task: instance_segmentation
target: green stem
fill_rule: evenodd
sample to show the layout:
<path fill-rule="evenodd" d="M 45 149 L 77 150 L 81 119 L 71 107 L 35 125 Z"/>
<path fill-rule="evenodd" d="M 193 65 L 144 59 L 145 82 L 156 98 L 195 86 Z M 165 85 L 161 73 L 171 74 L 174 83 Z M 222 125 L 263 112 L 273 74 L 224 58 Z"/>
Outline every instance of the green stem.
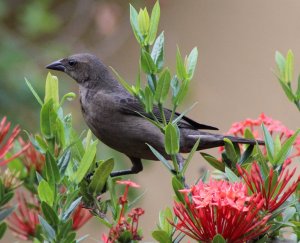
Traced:
<path fill-rule="evenodd" d="M 167 124 L 166 117 L 165 117 L 163 105 L 160 103 L 158 105 L 160 113 L 162 118 L 163 124 L 165 127 Z"/>
<path fill-rule="evenodd" d="M 174 154 L 172 156 L 171 154 L 171 158 L 173 163 L 174 170 L 176 171 L 176 177 L 178 175 L 179 171 L 178 162 L 175 154 Z"/>

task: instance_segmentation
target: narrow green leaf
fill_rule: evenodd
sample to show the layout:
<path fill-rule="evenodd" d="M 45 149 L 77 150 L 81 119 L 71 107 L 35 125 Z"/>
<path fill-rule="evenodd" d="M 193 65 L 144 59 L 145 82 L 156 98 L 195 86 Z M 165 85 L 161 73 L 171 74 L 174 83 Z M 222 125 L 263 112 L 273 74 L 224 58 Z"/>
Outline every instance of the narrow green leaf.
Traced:
<path fill-rule="evenodd" d="M 173 170 L 173 169 L 169 163 L 156 149 L 151 146 L 152 145 L 147 144 L 147 145 L 155 156 L 156 156 L 157 159 L 161 161 L 170 172 L 174 171 Z"/>
<path fill-rule="evenodd" d="M 158 71 L 159 73 L 162 69 L 164 64 L 164 32 L 162 32 L 157 38 L 152 49 L 151 56 L 155 64 Z"/>
<path fill-rule="evenodd" d="M 105 185 L 108 178 L 114 167 L 114 160 L 112 159 L 108 159 L 100 164 L 94 173 L 90 183 L 89 186 L 88 190 L 94 194 L 96 197 L 102 191 Z"/>
<path fill-rule="evenodd" d="M 57 215 L 55 211 L 44 201 L 41 202 L 41 207 L 44 217 L 49 224 L 55 228 L 57 228 L 57 227 L 59 220 Z"/>
<path fill-rule="evenodd" d="M 80 203 L 82 198 L 83 197 L 80 197 L 78 198 L 74 201 L 73 201 L 67 210 L 63 212 L 62 216 L 62 220 L 64 221 L 68 220 L 68 219 L 70 216 L 74 211 Z"/>
<path fill-rule="evenodd" d="M 25 78 L 25 80 L 26 84 L 36 99 L 41 106 L 43 106 L 43 102 L 37 93 L 34 89 L 30 82 Z"/>
<path fill-rule="evenodd" d="M 182 103 L 188 91 L 189 87 L 189 82 L 188 80 L 184 80 L 180 87 L 177 95 L 174 99 L 174 105 L 178 106 L 179 105 Z"/>
<path fill-rule="evenodd" d="M 0 221 L 2 221 L 12 213 L 16 208 L 17 207 L 8 207 L 10 208 L 5 208 L 0 210 Z"/>
<path fill-rule="evenodd" d="M 173 217 L 171 209 L 167 207 L 165 210 L 161 210 L 159 214 L 159 226 L 163 231 L 167 232 L 168 235 L 171 235 L 173 230 L 173 226 L 168 222 L 173 220 Z"/>
<path fill-rule="evenodd" d="M 295 95 L 294 95 L 292 90 L 291 87 L 290 87 L 285 83 L 281 80 L 279 80 L 279 82 L 287 97 L 290 101 L 294 102 L 295 98 L 296 99 Z"/>
<path fill-rule="evenodd" d="M 2 206 L 6 204 L 13 198 L 14 194 L 14 192 L 12 191 L 8 192 L 6 192 L 0 199 L 0 206 Z"/>
<path fill-rule="evenodd" d="M 177 128 L 177 125 L 170 123 L 166 126 L 165 133 L 165 149 L 166 153 L 171 155 L 179 152 L 179 136 L 176 126 Z"/>
<path fill-rule="evenodd" d="M 289 50 L 286 57 L 285 75 L 285 81 L 288 85 L 292 80 L 293 78 L 294 64 L 294 56 L 291 50 Z"/>
<path fill-rule="evenodd" d="M 47 180 L 50 184 L 50 185 L 54 187 L 56 183 L 58 183 L 60 179 L 60 175 L 57 164 L 55 160 L 51 154 L 50 154 L 48 150 L 46 153 L 46 163 L 45 161 L 46 167 L 46 176 Z"/>
<path fill-rule="evenodd" d="M 215 235 L 213 239 L 213 243 L 226 243 L 225 239 L 223 238 L 221 234 L 216 234 L 218 235 Z"/>
<path fill-rule="evenodd" d="M 172 99 L 173 105 L 175 101 L 178 94 L 180 88 L 179 81 L 176 75 L 172 78 L 171 82 L 172 94 Z"/>
<path fill-rule="evenodd" d="M 134 34 L 138 42 L 138 43 L 143 44 L 143 38 L 139 28 L 138 21 L 138 14 L 135 8 L 130 4 L 130 21 L 132 28 Z"/>
<path fill-rule="evenodd" d="M 57 115 L 55 111 L 54 110 L 54 104 L 52 99 L 50 99 L 42 106 L 40 114 L 40 125 L 42 134 L 48 139 L 53 138 L 54 136 L 56 124 Z"/>
<path fill-rule="evenodd" d="M 151 113 L 153 109 L 153 101 L 154 99 L 153 94 L 149 87 L 147 85 L 145 88 L 145 98 L 144 102 L 145 106 L 145 110 L 147 113 Z"/>
<path fill-rule="evenodd" d="M 58 167 L 60 175 L 63 177 L 71 159 L 71 149 L 70 147 L 66 149 L 62 155 L 58 160 Z"/>
<path fill-rule="evenodd" d="M 162 230 L 156 230 L 152 232 L 152 237 L 160 243 L 172 243 L 171 237 L 167 234 L 168 233 Z"/>
<path fill-rule="evenodd" d="M 2 222 L 0 225 L 0 239 L 3 237 L 5 232 L 7 228 L 7 226 L 5 222 Z"/>
<path fill-rule="evenodd" d="M 53 206 L 54 198 L 54 192 L 51 188 L 49 184 L 44 180 L 43 180 L 39 183 L 38 188 L 38 195 L 41 201 L 44 201 L 52 207 Z"/>
<path fill-rule="evenodd" d="M 242 165 L 247 162 L 251 155 L 254 149 L 254 145 L 249 145 L 246 149 L 244 153 L 242 155 L 239 161 L 237 162 L 241 165 Z"/>
<path fill-rule="evenodd" d="M 236 182 L 240 181 L 239 177 L 229 168 L 227 167 L 225 167 L 225 174 L 229 181 L 232 182 Z"/>
<path fill-rule="evenodd" d="M 51 240 L 51 241 L 55 239 L 56 238 L 56 234 L 54 230 L 49 224 L 42 216 L 38 215 L 39 221 L 45 234 L 47 237 L 47 239 Z"/>
<path fill-rule="evenodd" d="M 180 202 L 185 203 L 184 197 L 182 193 L 178 191 L 184 189 L 184 185 L 175 177 L 177 176 L 173 176 L 172 180 L 172 184 L 174 192 L 175 192 L 177 198 Z"/>
<path fill-rule="evenodd" d="M 149 29 L 150 21 L 149 15 L 146 6 L 144 9 L 140 9 L 138 16 L 138 23 L 139 29 L 143 37 L 146 37 L 148 34 Z M 142 43 L 145 44 L 147 43 Z"/>
<path fill-rule="evenodd" d="M 56 76 L 51 75 L 51 73 L 49 72 L 46 79 L 45 92 L 44 104 L 45 103 L 46 103 L 50 100 L 54 101 L 53 102 L 53 104 L 55 111 L 59 106 L 59 97 L 58 84 L 58 80 Z"/>
<path fill-rule="evenodd" d="M 262 126 L 265 139 L 265 142 L 267 150 L 268 157 L 271 163 L 273 164 L 274 162 L 274 144 L 271 136 L 269 132 L 266 127 L 265 127 L 263 123 Z"/>
<path fill-rule="evenodd" d="M 185 80 L 187 76 L 186 70 L 184 64 L 179 48 L 177 46 L 176 61 L 176 69 L 177 75 L 180 80 Z"/>
<path fill-rule="evenodd" d="M 86 150 L 81 160 L 78 168 L 76 172 L 71 175 L 71 180 L 79 184 L 84 177 L 88 171 L 94 160 L 96 153 L 96 147 L 98 142 L 96 141 L 94 141 Z"/>
<path fill-rule="evenodd" d="M 148 74 L 153 74 L 157 72 L 157 69 L 155 64 L 151 56 L 148 52 L 143 49 L 141 51 L 141 66 L 144 72 Z"/>
<path fill-rule="evenodd" d="M 158 81 L 156 90 L 155 91 L 155 95 L 154 97 L 156 102 L 162 104 L 164 103 L 167 98 L 170 86 L 171 79 L 171 75 L 169 69 L 166 69 L 161 75 Z"/>
<path fill-rule="evenodd" d="M 156 35 L 158 27 L 160 16 L 160 9 L 159 2 L 157 1 L 154 6 L 152 10 L 150 23 L 149 32 L 148 36 L 147 41 L 149 45 L 152 45 L 156 37 Z"/>
<path fill-rule="evenodd" d="M 69 92 L 63 96 L 60 102 L 60 106 L 62 106 L 66 100 L 71 101 L 75 99 L 76 98 L 76 94 L 73 92 Z"/>
<path fill-rule="evenodd" d="M 134 93 L 131 86 L 123 79 L 113 67 L 110 67 L 114 73 L 117 77 L 118 80 L 121 84 L 130 94 L 134 95 Z"/>
<path fill-rule="evenodd" d="M 182 118 L 184 116 L 192 110 L 198 103 L 199 102 L 195 102 L 194 104 L 182 112 L 180 114 L 177 118 L 172 121 L 173 124 L 177 124 Z"/>
<path fill-rule="evenodd" d="M 225 164 L 220 161 L 214 157 L 206 153 L 200 152 L 202 153 L 200 153 L 207 162 L 216 169 L 221 171 L 225 172 Z"/>
<path fill-rule="evenodd" d="M 226 153 L 226 155 L 230 161 L 234 163 L 235 165 L 238 159 L 238 155 L 237 155 L 233 144 L 230 139 L 226 138 L 222 139 L 224 140 L 224 145 Z"/>
<path fill-rule="evenodd" d="M 191 79 L 193 78 L 194 73 L 196 66 L 198 58 L 198 51 L 197 47 L 194 47 L 190 54 L 189 55 L 187 61 L 187 68 L 188 78 Z"/>
<path fill-rule="evenodd" d="M 285 64 L 286 62 L 284 57 L 280 52 L 276 51 L 275 55 L 275 59 L 277 66 L 278 70 L 279 70 L 280 77 L 283 81 L 284 77 L 285 69 Z"/>
<path fill-rule="evenodd" d="M 277 165 L 282 164 L 287 158 L 287 157 L 289 154 L 296 139 L 299 134 L 300 130 L 299 128 L 290 138 L 286 140 L 284 144 L 282 146 L 281 150 L 276 154 L 274 162 L 276 166 Z"/>
<path fill-rule="evenodd" d="M 192 158 L 198 147 L 200 142 L 200 138 L 199 137 L 193 147 L 184 163 L 182 171 L 183 176 L 184 175 L 189 165 L 189 162 L 190 164 Z"/>

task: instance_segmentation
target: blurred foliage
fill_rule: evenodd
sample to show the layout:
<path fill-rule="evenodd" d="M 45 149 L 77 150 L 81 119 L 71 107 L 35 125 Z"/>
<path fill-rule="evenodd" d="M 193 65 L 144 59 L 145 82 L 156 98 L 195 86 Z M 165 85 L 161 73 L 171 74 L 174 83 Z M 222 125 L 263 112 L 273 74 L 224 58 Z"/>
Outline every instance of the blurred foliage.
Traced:
<path fill-rule="evenodd" d="M 7 115 L 12 122 L 22 124 L 22 128 L 32 131 L 31 127 L 35 126 L 38 119 L 37 108 L 37 104 L 32 98 L 25 84 L 24 76 L 30 81 L 39 93 L 43 93 L 43 78 L 46 71 L 43 67 L 52 60 L 78 52 L 93 52 L 104 58 L 116 52 L 118 48 L 121 48 L 122 44 L 130 35 L 130 26 L 128 21 L 124 21 L 128 16 L 128 2 L 120 0 L 109 1 L 99 0 L 77 0 L 73 1 L 69 0 L 62 1 L 54 0 L 32 0 L 28 1 L 16 0 L 4 1 L 6 0 L 0 0 L 0 81 L 1 85 L 0 94 L 0 116 Z M 69 90 L 72 83 L 68 82 L 62 82 L 62 91 Z M 145 1 L 131 1 L 137 6 L 145 4 Z M 151 5 L 151 1 L 146 2 Z"/>

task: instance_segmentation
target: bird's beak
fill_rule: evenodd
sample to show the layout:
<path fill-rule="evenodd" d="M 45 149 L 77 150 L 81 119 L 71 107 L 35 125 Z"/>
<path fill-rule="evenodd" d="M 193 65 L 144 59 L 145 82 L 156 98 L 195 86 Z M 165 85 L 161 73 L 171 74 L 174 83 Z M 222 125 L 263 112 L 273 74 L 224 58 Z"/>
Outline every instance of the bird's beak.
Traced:
<path fill-rule="evenodd" d="M 65 67 L 62 63 L 61 60 L 60 60 L 53 62 L 45 67 L 48 69 L 60 71 L 63 71 L 64 72 L 66 68 Z"/>

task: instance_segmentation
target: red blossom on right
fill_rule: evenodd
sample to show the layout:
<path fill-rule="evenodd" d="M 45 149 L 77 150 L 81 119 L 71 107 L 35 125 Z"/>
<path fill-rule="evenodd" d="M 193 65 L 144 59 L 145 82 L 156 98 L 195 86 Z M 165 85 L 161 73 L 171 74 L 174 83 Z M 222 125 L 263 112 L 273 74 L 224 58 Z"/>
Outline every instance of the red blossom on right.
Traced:
<path fill-rule="evenodd" d="M 260 212 L 264 204 L 264 200 L 260 194 L 251 196 L 248 195 L 246 186 L 242 183 L 232 183 L 225 181 L 212 181 L 206 184 L 201 181 L 189 189 L 185 189 L 181 191 L 184 195 L 185 199 L 185 203 L 175 201 L 173 209 L 175 214 L 178 219 L 177 223 L 172 222 L 172 225 L 178 230 L 198 241 L 207 242 L 212 242 L 213 238 L 218 234 L 222 235 L 226 242 L 243 242 L 254 239 L 266 232 L 271 227 L 266 223 L 271 215 L 262 215 Z"/>
<path fill-rule="evenodd" d="M 295 191 L 300 181 L 300 176 L 292 183 L 290 182 L 296 171 L 295 167 L 291 172 L 287 167 L 291 164 L 291 160 L 286 160 L 283 165 L 279 177 L 272 167 L 270 169 L 266 179 L 263 179 L 260 168 L 256 162 L 253 163 L 250 172 L 247 172 L 245 169 L 238 165 L 237 168 L 239 173 L 243 178 L 250 190 L 254 193 L 260 193 L 263 197 L 265 199 L 263 208 L 268 211 L 272 212 L 281 206 Z"/>

